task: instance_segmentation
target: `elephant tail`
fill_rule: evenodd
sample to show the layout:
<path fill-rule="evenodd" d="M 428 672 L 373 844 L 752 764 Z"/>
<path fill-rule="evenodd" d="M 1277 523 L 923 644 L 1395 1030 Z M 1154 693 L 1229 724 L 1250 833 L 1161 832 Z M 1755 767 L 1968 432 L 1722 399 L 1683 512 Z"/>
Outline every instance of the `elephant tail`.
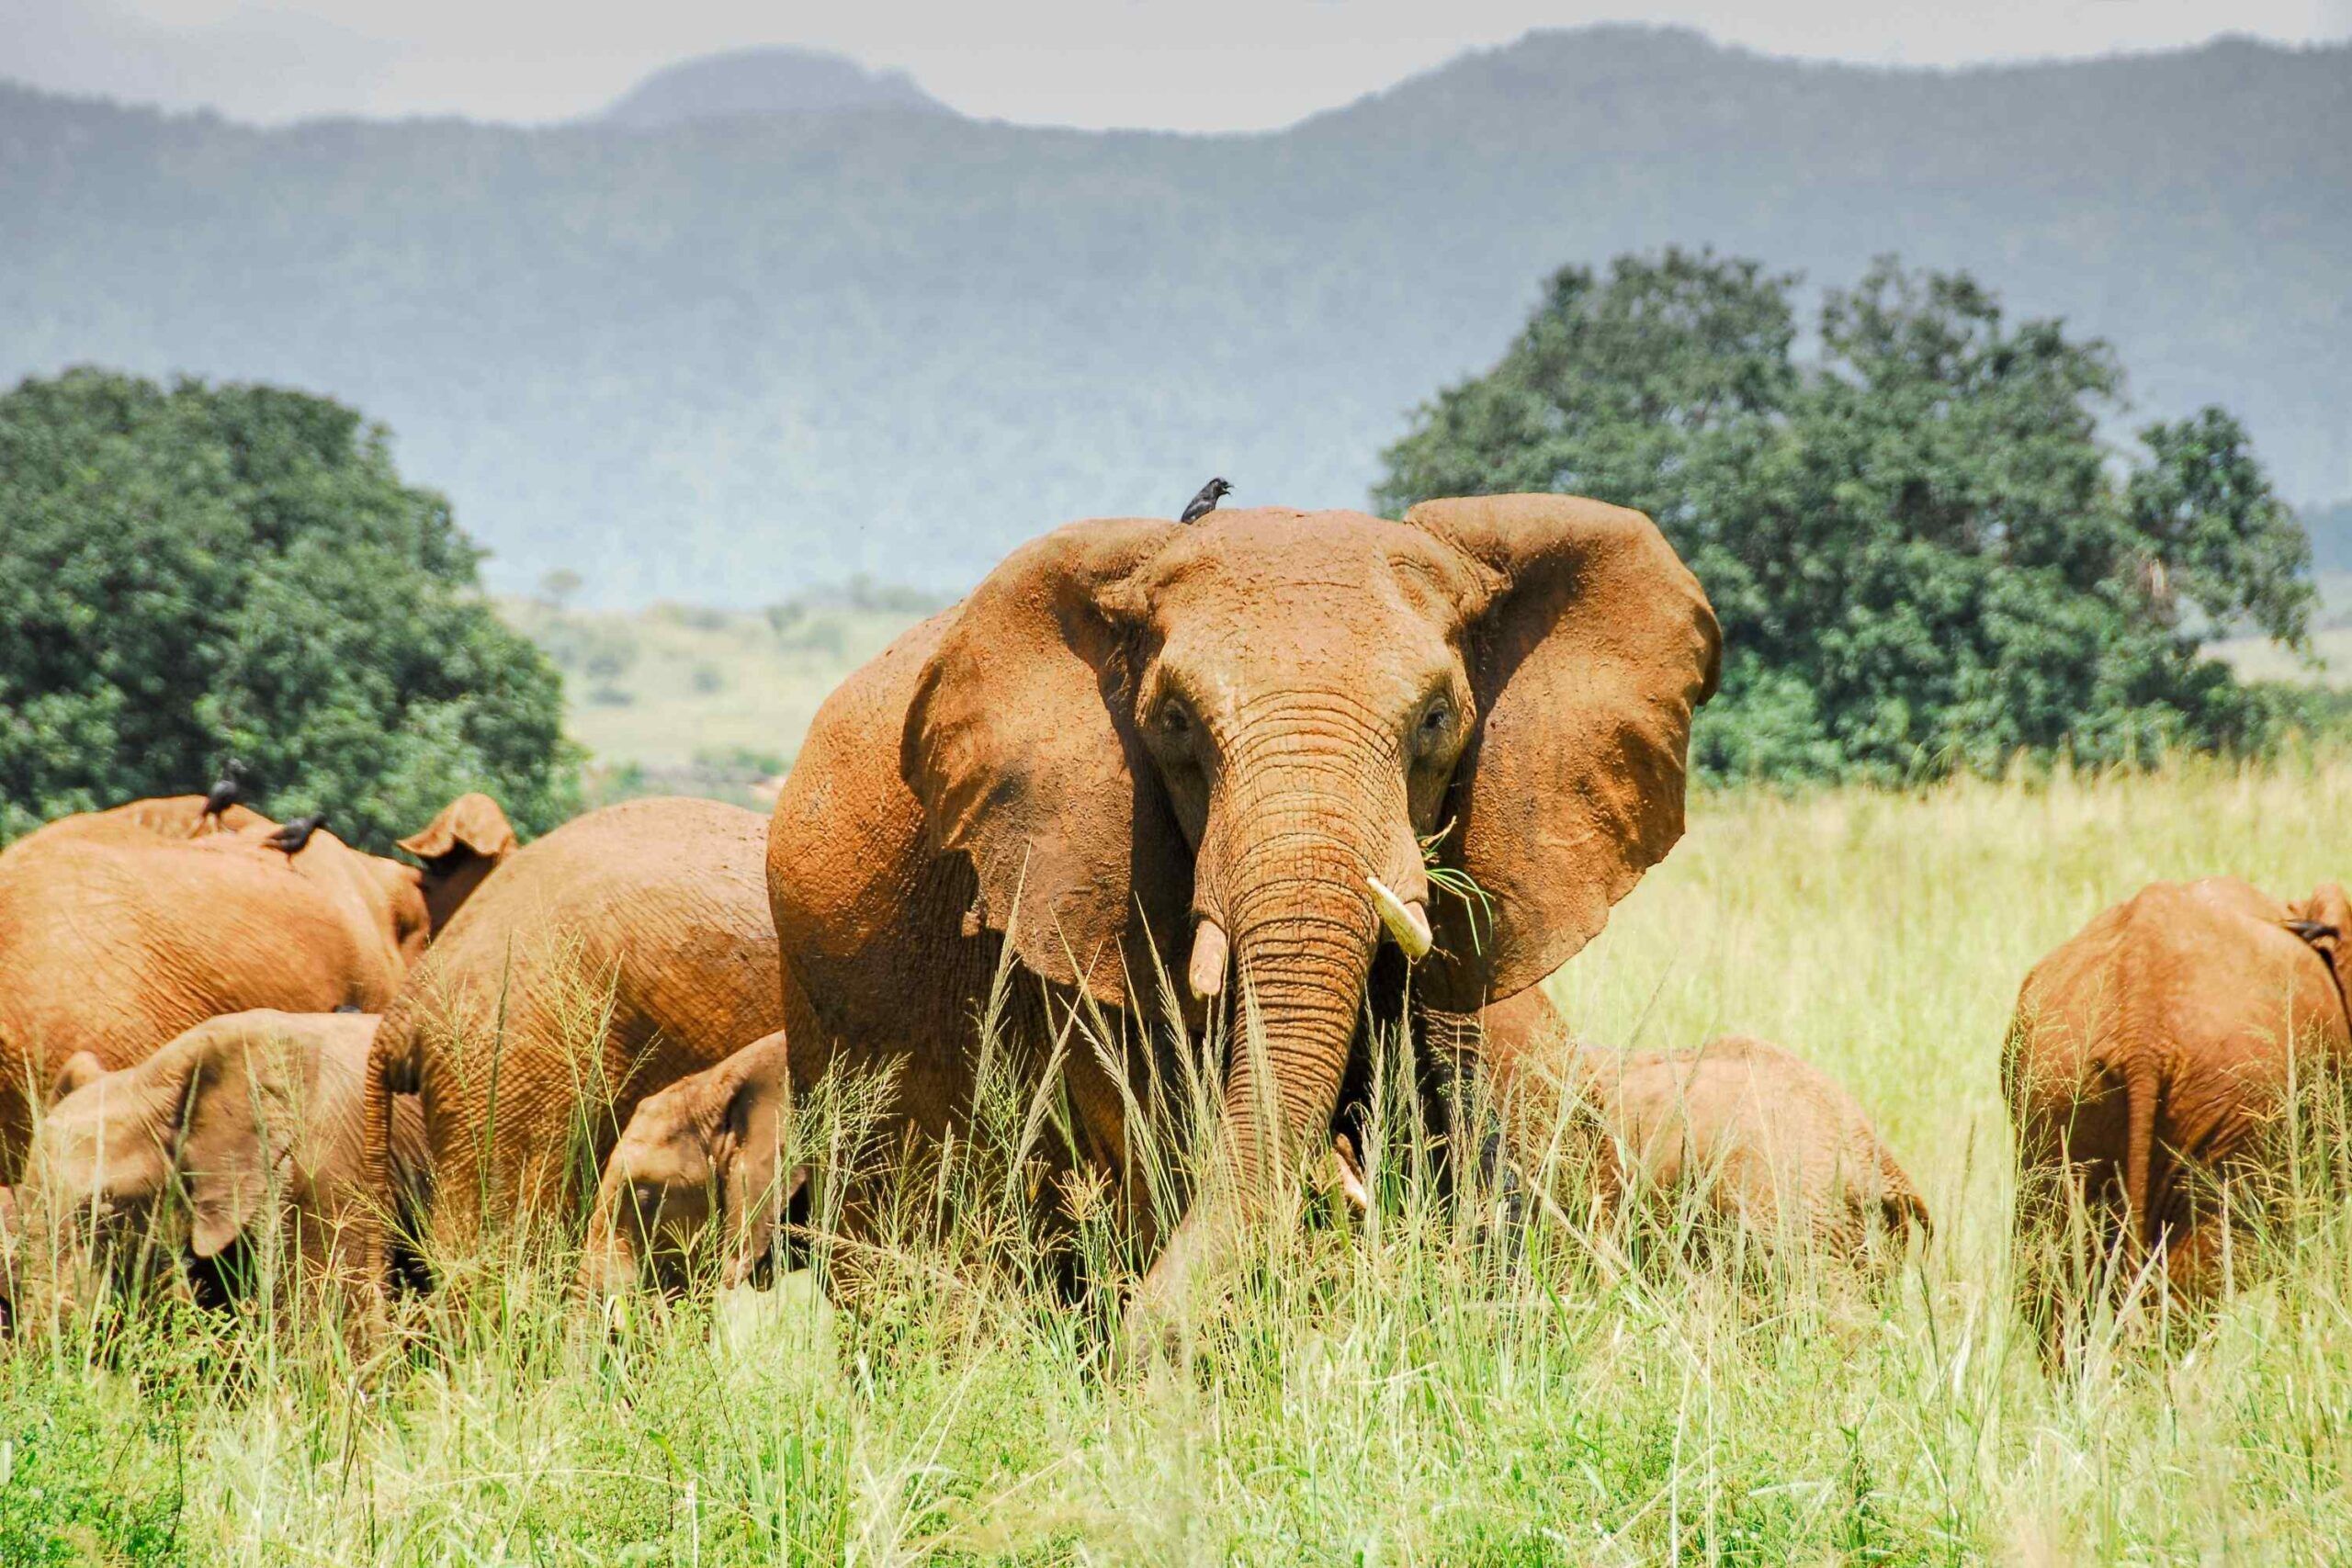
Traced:
<path fill-rule="evenodd" d="M 2127 1256 L 2135 1266 L 2154 1247 L 2158 1238 L 2153 1195 L 2156 1125 L 2163 1089 L 2162 1075 L 2144 1054 L 2121 1075 L 2126 1100 L 2126 1134 L 2123 1171 L 2127 1232 L 2132 1249 Z"/>
<path fill-rule="evenodd" d="M 413 1093 L 416 1076 L 413 1034 L 399 1018 L 387 1018 L 370 1043 L 362 1102 L 362 1177 L 370 1198 L 368 1221 L 358 1257 L 367 1279 L 378 1291 L 389 1289 L 392 1281 L 394 1233 L 415 1218 L 403 1213 L 418 1177 L 415 1172 L 401 1172 L 396 1156 L 396 1096 L 405 1088 Z"/>

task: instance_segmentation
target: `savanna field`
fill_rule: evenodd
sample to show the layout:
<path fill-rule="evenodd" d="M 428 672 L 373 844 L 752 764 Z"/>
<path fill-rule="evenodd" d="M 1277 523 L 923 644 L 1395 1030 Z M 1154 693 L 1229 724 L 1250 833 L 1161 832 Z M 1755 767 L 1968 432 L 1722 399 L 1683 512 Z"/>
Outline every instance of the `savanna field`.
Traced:
<path fill-rule="evenodd" d="M 1689 835 L 1551 987 L 1587 1039 L 1675 1047 L 1737 1029 L 1793 1047 L 1852 1088 L 1927 1195 L 1937 1234 L 1875 1294 L 1811 1265 L 1735 1272 L 1654 1251 L 1645 1263 L 1553 1217 L 1510 1247 L 1393 1159 L 1368 1222 L 1294 1226 L 1200 1329 L 1190 1365 L 1114 1363 L 1110 1314 L 1070 1309 L 1027 1281 L 979 1202 L 964 1206 L 960 1268 L 934 1250 L 882 1259 L 854 1308 L 831 1308 L 806 1272 L 707 1304 L 644 1303 L 611 1317 L 568 1296 L 566 1237 L 513 1239 L 460 1290 L 409 1308 L 400 1337 L 358 1361 L 321 1323 L 261 1305 L 239 1319 L 168 1307 L 0 1357 L 0 1562 L 405 1563 L 1936 1562 L 2325 1562 L 2352 1530 L 2352 1224 L 2324 1210 L 2283 1241 L 2287 1267 L 2196 1323 L 2095 1323 L 2079 1355 L 2048 1369 L 2008 1298 L 2008 1139 L 1996 1064 L 2018 983 L 2035 957 L 2146 880 L 2232 871 L 2289 897 L 2346 872 L 2334 827 L 2352 807 L 2352 760 L 2304 754 L 2254 768 L 2196 761 L 2149 774 L 1948 784 L 1917 794 L 1699 794 Z"/>

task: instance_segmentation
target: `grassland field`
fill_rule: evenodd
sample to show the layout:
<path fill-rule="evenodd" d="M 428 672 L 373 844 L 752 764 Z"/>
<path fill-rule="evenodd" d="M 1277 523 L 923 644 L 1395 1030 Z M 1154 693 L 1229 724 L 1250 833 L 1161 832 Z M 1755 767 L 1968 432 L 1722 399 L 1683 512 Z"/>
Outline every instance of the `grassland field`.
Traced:
<path fill-rule="evenodd" d="M 491 1258 L 437 1260 L 468 1286 L 405 1308 L 401 1335 L 363 1352 L 299 1306 L 213 1314 L 166 1301 L 0 1355 L 0 1563 L 401 1564 L 793 1563 L 2312 1562 L 2340 1561 L 2352 1536 L 2352 1213 L 2321 1203 L 2277 1243 L 2277 1269 L 2214 1311 L 2165 1332 L 2102 1317 L 2072 1361 L 2046 1364 L 2013 1308 L 2007 1218 L 2012 1170 L 1996 1059 L 2023 972 L 2096 910 L 2152 879 L 2233 872 L 2286 895 L 2345 874 L 2352 759 L 2328 750 L 2247 766 L 2188 760 L 2153 773 L 1958 781 L 1911 793 L 1700 791 L 1686 838 L 1549 987 L 1587 1039 L 1682 1046 L 1728 1030 L 1756 1032 L 1807 1055 L 1855 1091 L 1927 1195 L 1937 1233 L 1874 1292 L 1809 1259 L 1758 1278 L 1659 1253 L 1635 1268 L 1603 1237 L 1547 1217 L 1511 1247 L 1396 1162 L 1368 1224 L 1286 1226 L 1234 1294 L 1201 1308 L 1197 1361 L 1142 1368 L 1108 1361 L 1109 1309 L 1074 1311 L 1021 1269 L 1019 1238 L 976 1201 L 945 1251 L 909 1248 L 874 1263 L 875 1286 L 841 1307 L 799 1271 L 770 1289 L 605 1314 L 569 1294 L 571 1235 L 516 1235 Z M 866 607 L 770 617 L 664 611 L 624 620 L 638 651 L 590 671 L 604 618 L 536 606 L 514 612 L 543 639 L 573 637 L 574 733 L 643 785 L 726 788 L 788 755 L 822 692 L 915 614 Z M 721 747 L 768 754 L 696 777 Z M 628 700 L 582 701 L 592 677 Z"/>
<path fill-rule="evenodd" d="M 2352 1216 L 2324 1208 L 2285 1239 L 2281 1271 L 2169 1337 L 2116 1325 L 2062 1370 L 2045 1366 L 2011 1308 L 2007 1214 L 2011 1175 L 1995 1062 L 2018 981 L 2032 960 L 2103 905 L 2151 879 L 2230 870 L 2290 893 L 2346 871 L 2336 826 L 2352 807 L 2352 761 L 2318 755 L 2248 769 L 2193 761 L 2145 775 L 1955 783 L 1916 794 L 1701 794 L 1688 837 L 1551 987 L 1589 1038 L 1663 1046 L 1747 1029 L 1800 1050 L 1854 1089 L 1928 1195 L 1937 1235 L 1875 1295 L 1810 1266 L 1744 1281 L 1670 1259 L 1630 1270 L 1553 1224 L 1514 1262 L 1400 1177 L 1366 1230 L 1301 1228 L 1206 1325 L 1204 1360 L 1182 1371 L 1105 1368 L 1102 1325 L 999 1269 L 908 1257 L 887 1290 L 836 1310 L 797 1273 L 772 1291 L 642 1310 L 615 1326 L 565 1294 L 562 1237 L 518 1246 L 459 1300 L 424 1306 L 408 1347 L 362 1366 L 319 1325 L 258 1310 L 239 1320 L 165 1311 L 0 1358 L 0 1562 L 1250 1562 L 1276 1563 L 2327 1562 L 2352 1534 Z"/>

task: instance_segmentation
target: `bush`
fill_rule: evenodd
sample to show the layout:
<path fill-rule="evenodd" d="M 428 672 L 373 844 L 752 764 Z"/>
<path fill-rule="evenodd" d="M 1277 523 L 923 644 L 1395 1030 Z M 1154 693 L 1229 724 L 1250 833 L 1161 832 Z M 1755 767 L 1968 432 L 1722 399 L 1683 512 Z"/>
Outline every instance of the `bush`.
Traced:
<path fill-rule="evenodd" d="M 443 497 L 400 481 L 384 430 L 334 401 L 288 389 L 181 380 L 168 389 L 128 376 L 86 369 L 24 382 L 0 400 L 0 620 L 12 634 L 0 641 L 0 837 L 52 817 L 138 796 L 203 791 L 230 754 L 248 763 L 252 797 L 279 816 L 323 807 L 345 839 L 381 851 L 462 789 L 491 792 L 524 832 L 546 829 L 577 807 L 579 758 L 560 736 L 560 681 L 547 659 L 499 620 L 477 591 L 478 551 L 457 528 Z"/>

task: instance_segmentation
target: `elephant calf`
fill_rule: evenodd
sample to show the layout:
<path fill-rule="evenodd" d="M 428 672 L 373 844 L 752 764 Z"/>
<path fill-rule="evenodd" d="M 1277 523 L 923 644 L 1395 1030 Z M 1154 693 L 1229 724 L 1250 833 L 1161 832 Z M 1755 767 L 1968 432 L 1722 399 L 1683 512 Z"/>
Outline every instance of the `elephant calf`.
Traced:
<path fill-rule="evenodd" d="M 591 1218 L 580 1276 L 581 1290 L 591 1298 L 621 1292 L 642 1281 L 673 1292 L 686 1286 L 698 1248 L 710 1244 L 715 1221 L 718 1283 L 725 1289 L 754 1279 L 770 1261 L 778 1226 L 804 1182 L 804 1172 L 780 1170 L 790 1103 L 785 1034 L 773 1032 L 708 1067 L 650 1095 L 639 1104 L 605 1165 Z"/>
<path fill-rule="evenodd" d="M 1883 1260 L 1878 1239 L 1929 1231 L 1923 1198 L 1851 1095 L 1812 1064 L 1759 1039 L 1724 1035 L 1690 1051 L 1620 1051 L 1577 1043 L 1542 994 L 1532 991 L 1487 1011 L 1480 1054 L 1492 1076 L 1522 1166 L 1585 1175 L 1607 1213 L 1621 1213 L 1635 1202 L 1655 1215 L 1696 1213 L 1772 1247 L 1792 1242 L 1867 1267 Z"/>
<path fill-rule="evenodd" d="M 255 1010 L 219 1017 L 187 1030 L 139 1065 L 110 1071 L 86 1052 L 71 1059 L 57 1077 L 54 1100 L 38 1127 L 15 1198 L 17 1308 L 23 1322 L 44 1323 L 86 1303 L 107 1280 L 128 1281 L 181 1261 L 200 1289 L 232 1282 L 222 1267 L 234 1249 L 276 1245 L 287 1274 L 366 1287 L 346 1236 L 370 1209 L 415 1203 L 424 1168 L 423 1126 L 413 1097 L 395 1110 L 395 1190 L 375 1191 L 361 1176 L 361 1103 L 375 1016 Z"/>
<path fill-rule="evenodd" d="M 2152 1262 L 2163 1285 L 2183 1301 L 2210 1296 L 2223 1284 L 2232 1247 L 2220 1197 L 2226 1187 L 2261 1209 L 2270 1178 L 2281 1168 L 2281 1134 L 2295 1085 L 2334 1082 L 2352 1048 L 2344 997 L 2344 942 L 2352 925 L 2343 889 L 2324 884 L 2302 905 L 2283 904 L 2235 877 L 2154 884 L 2105 911 L 2036 965 L 2024 982 L 2002 1059 L 2002 1079 L 2018 1145 L 2018 1226 L 2022 1281 L 2034 1310 L 2046 1310 L 2062 1280 L 2051 1269 L 2072 1253 L 2079 1287 L 2088 1269 L 2125 1284 Z"/>
<path fill-rule="evenodd" d="M 766 823 L 755 813 L 713 801 L 654 797 L 629 801 L 579 817 L 517 852 L 439 936 L 387 1010 L 370 1066 L 373 1104 L 413 1092 L 423 1109 L 434 1180 L 424 1224 L 433 1258 L 445 1266 L 475 1256 L 490 1229 L 573 1213 L 641 1099 L 779 1027 L 784 1003 L 765 877 Z M 367 1117 L 370 1163 L 380 1158 L 383 1122 L 373 1108 Z M 379 1269 L 392 1261 L 378 1239 Z"/>

